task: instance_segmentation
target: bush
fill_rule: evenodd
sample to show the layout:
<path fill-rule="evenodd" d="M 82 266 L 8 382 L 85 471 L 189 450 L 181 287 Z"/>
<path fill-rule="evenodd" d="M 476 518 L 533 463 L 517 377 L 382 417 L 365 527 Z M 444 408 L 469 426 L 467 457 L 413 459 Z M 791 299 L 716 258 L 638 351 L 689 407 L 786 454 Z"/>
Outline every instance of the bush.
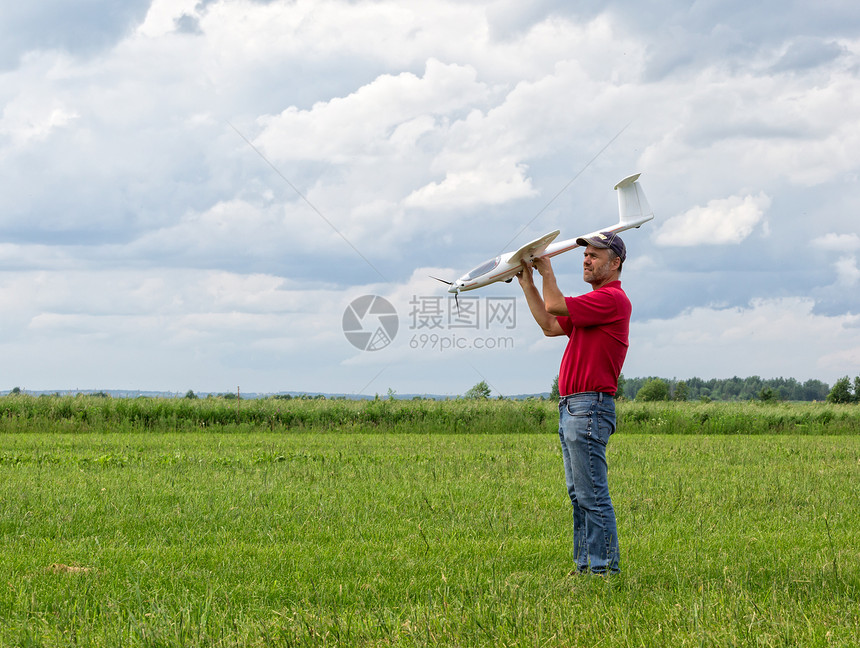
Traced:
<path fill-rule="evenodd" d="M 763 402 L 772 402 L 778 400 L 778 393 L 772 389 L 768 387 L 763 387 L 759 394 L 759 399 Z"/>
<path fill-rule="evenodd" d="M 464 395 L 465 398 L 470 399 L 488 399 L 491 394 L 491 390 L 488 384 L 482 380 L 467 391 Z"/>
<path fill-rule="evenodd" d="M 635 400 L 644 402 L 659 401 L 668 401 L 670 396 L 668 384 L 663 380 L 659 378 L 656 378 L 647 380 L 635 395 Z"/>

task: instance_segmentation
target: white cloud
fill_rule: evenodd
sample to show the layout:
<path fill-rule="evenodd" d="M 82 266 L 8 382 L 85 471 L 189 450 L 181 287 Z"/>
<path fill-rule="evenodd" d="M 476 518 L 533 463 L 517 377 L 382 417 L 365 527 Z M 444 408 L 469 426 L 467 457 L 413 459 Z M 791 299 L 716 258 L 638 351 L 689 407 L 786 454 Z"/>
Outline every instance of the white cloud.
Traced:
<path fill-rule="evenodd" d="M 433 182 L 412 192 L 404 201 L 405 206 L 432 209 L 460 208 L 481 205 L 503 204 L 515 199 L 526 197 L 535 193 L 526 174 L 526 168 L 512 160 L 499 160 L 494 163 L 489 162 L 467 171 L 449 172 L 441 182 Z"/>
<path fill-rule="evenodd" d="M 828 233 L 814 238 L 811 242 L 813 246 L 817 247 L 824 250 L 840 252 L 850 252 L 860 250 L 860 235 L 855 233 L 843 234 Z"/>
<path fill-rule="evenodd" d="M 856 233 L 842 234 L 828 233 L 811 240 L 811 246 L 829 252 L 838 252 L 848 253 L 836 259 L 833 264 L 836 274 L 835 288 L 839 291 L 855 288 L 860 282 L 860 270 L 857 257 L 849 253 L 860 251 L 860 237 Z"/>
<path fill-rule="evenodd" d="M 734 197 L 712 200 L 704 207 L 697 206 L 678 216 L 668 219 L 653 236 L 657 245 L 677 246 L 714 245 L 735 244 L 739 243 L 751 235 L 755 228 L 763 219 L 772 200 L 762 192 L 757 196 Z"/>
<path fill-rule="evenodd" d="M 860 269 L 858 269 L 858 263 L 856 258 L 847 256 L 841 258 L 834 263 L 837 273 L 837 285 L 846 288 L 852 288 L 856 286 L 860 283 Z"/>
<path fill-rule="evenodd" d="M 391 140 L 401 147 L 411 144 L 422 134 L 430 130 L 433 116 L 443 116 L 483 100 L 487 93 L 485 85 L 476 81 L 476 71 L 469 66 L 448 65 L 429 59 L 422 78 L 407 72 L 396 75 L 383 75 L 346 97 L 318 103 L 309 110 L 300 110 L 293 106 L 278 115 L 259 118 L 264 130 L 256 139 L 269 157 L 276 161 L 292 159 L 325 160 L 337 163 L 349 163 L 378 155 L 391 145 Z"/>
<path fill-rule="evenodd" d="M 210 259 L 214 268 L 225 261 L 254 257 L 273 258 L 280 255 L 318 252 L 325 247 L 331 236 L 331 230 L 302 203 L 296 203 L 286 206 L 279 204 L 257 205 L 240 199 L 216 203 L 202 213 L 192 212 L 183 215 L 178 222 L 150 231 L 128 246 L 128 251 L 141 258 L 166 257 L 182 262 L 198 264 L 201 260 Z"/>
<path fill-rule="evenodd" d="M 235 53 L 234 65 L 245 66 L 269 57 L 282 58 L 289 57 L 314 63 L 332 56 L 349 64 L 349 57 L 365 57 L 377 60 L 387 65 L 410 66 L 416 59 L 424 60 L 429 50 L 434 49 L 444 58 L 460 58 L 447 55 L 454 51 L 477 46 L 486 41 L 486 32 L 483 28 L 482 7 L 462 3 L 444 2 L 434 3 L 417 12 L 399 2 L 349 2 L 302 0 L 296 2 L 263 4 L 244 0 L 232 2 L 219 2 L 209 6 L 200 21 L 202 29 L 212 41 L 214 51 Z M 445 39 L 438 39 L 442 29 L 448 34 Z"/>
<path fill-rule="evenodd" d="M 157 37 L 174 31 L 180 18 L 185 15 L 196 16 L 195 7 L 199 4 L 199 0 L 153 0 L 144 21 L 138 28 L 138 33 L 148 37 Z"/>
<path fill-rule="evenodd" d="M 7 274 L 0 296 L 0 329 L 4 333 L 0 351 L 17 369 L 9 378 L 28 388 L 110 387 L 224 389 L 223 373 L 233 374 L 229 381 L 242 380 L 248 388 L 278 383 L 278 366 L 293 365 L 296 355 L 311 353 L 328 367 L 339 360 L 344 348 L 331 343 L 341 337 L 338 308 L 343 291 L 325 287 L 311 287 L 270 275 L 187 270 L 151 269 L 145 274 L 129 269 L 112 271 L 26 272 Z M 42 363 L 15 362 L 35 349 L 48 349 Z M 285 376 L 284 389 L 291 384 Z M 269 378 L 257 378 L 264 372 Z"/>
<path fill-rule="evenodd" d="M 6 105 L 0 118 L 0 135 L 5 135 L 10 139 L 13 146 L 20 147 L 36 142 L 42 142 L 48 138 L 53 131 L 67 127 L 79 117 L 78 113 L 56 100 L 51 100 L 44 97 L 23 97 Z"/>
<path fill-rule="evenodd" d="M 773 71 L 774 48 L 766 45 L 746 63 L 736 66 L 723 62 L 696 67 L 656 84 L 636 86 L 637 105 L 654 107 L 646 111 L 653 124 L 647 129 L 652 139 L 644 141 L 643 167 L 660 171 L 694 189 L 704 186 L 732 186 L 734 191 L 743 178 L 747 186 L 762 187 L 778 180 L 799 186 L 812 187 L 831 182 L 848 182 L 857 172 L 858 164 L 855 152 L 860 144 L 860 124 L 856 117 L 860 99 L 860 86 L 857 82 L 856 69 L 860 59 L 860 40 L 839 41 L 845 53 L 822 68 Z M 776 49 L 778 55 L 793 38 L 787 35 Z"/>

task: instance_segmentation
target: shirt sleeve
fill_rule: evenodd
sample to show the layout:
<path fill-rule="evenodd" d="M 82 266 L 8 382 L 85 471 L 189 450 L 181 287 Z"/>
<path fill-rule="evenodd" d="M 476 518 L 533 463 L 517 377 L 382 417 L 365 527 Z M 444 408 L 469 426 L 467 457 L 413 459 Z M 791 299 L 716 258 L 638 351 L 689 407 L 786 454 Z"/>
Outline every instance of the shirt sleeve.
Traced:
<path fill-rule="evenodd" d="M 619 310 L 615 296 L 611 290 L 600 289 L 574 297 L 566 297 L 565 301 L 568 308 L 571 331 L 573 327 L 581 328 L 606 324 L 615 321 L 619 318 Z M 561 328 L 565 328 L 564 323 Z"/>
<path fill-rule="evenodd" d="M 557 316 L 556 319 L 559 324 L 566 335 L 570 337 L 574 329 L 574 324 L 569 316 Z"/>

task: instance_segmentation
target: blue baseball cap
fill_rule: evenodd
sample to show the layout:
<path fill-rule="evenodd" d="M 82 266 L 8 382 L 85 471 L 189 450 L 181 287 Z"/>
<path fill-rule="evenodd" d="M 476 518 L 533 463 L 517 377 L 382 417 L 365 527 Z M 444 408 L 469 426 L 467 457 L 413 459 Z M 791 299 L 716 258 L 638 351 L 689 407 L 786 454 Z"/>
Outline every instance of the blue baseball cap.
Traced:
<path fill-rule="evenodd" d="M 626 260 L 626 245 L 617 233 L 607 232 L 602 232 L 589 237 L 581 237 L 576 239 L 576 244 L 583 247 L 590 245 L 596 248 L 610 249 L 620 258 L 622 263 Z"/>

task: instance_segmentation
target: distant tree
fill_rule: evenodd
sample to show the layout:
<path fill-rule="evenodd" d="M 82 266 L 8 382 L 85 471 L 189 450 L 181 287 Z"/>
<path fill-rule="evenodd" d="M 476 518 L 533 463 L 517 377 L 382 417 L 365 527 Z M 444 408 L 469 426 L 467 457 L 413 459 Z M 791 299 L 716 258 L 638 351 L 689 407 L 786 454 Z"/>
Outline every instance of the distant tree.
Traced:
<path fill-rule="evenodd" d="M 616 399 L 621 399 L 625 397 L 624 390 L 626 381 L 622 373 L 618 378 L 618 382 L 616 394 Z"/>
<path fill-rule="evenodd" d="M 624 397 L 630 400 L 635 400 L 635 398 L 641 388 L 650 378 L 635 378 L 624 377 Z"/>
<path fill-rule="evenodd" d="M 664 401 L 669 400 L 669 388 L 667 382 L 659 378 L 648 379 L 637 392 L 635 400 L 640 401 Z"/>
<path fill-rule="evenodd" d="M 763 384 L 762 389 L 769 388 L 774 391 L 775 400 L 802 400 L 801 396 L 802 392 L 802 386 L 793 378 L 784 379 L 784 378 L 769 379 Z M 758 397 L 761 398 L 761 391 L 760 389 Z"/>
<path fill-rule="evenodd" d="M 22 393 L 22 392 L 21 388 L 16 386 L 11 390 L 10 394 L 14 395 L 18 395 Z"/>
<path fill-rule="evenodd" d="M 689 397 L 687 384 L 683 381 L 679 381 L 675 386 L 672 396 L 672 400 L 677 401 L 687 401 Z"/>
<path fill-rule="evenodd" d="M 186 393 L 184 397 L 186 399 L 198 399 L 198 396 L 193 392 L 194 391 L 189 389 Z"/>
<path fill-rule="evenodd" d="M 559 383 L 559 377 L 560 376 L 556 375 L 552 383 L 550 394 L 550 399 L 554 400 L 558 400 L 560 398 Z"/>
<path fill-rule="evenodd" d="M 827 397 L 827 402 L 840 404 L 843 403 L 850 403 L 853 399 L 851 392 L 851 384 L 847 375 L 846 376 L 837 380 Z"/>
<path fill-rule="evenodd" d="M 758 397 L 761 392 L 761 390 L 770 385 L 766 385 L 764 380 L 757 376 L 753 376 L 744 380 L 744 381 L 740 396 L 744 400 L 752 400 Z"/>
<path fill-rule="evenodd" d="M 464 394 L 464 398 L 471 399 L 488 399 L 491 394 L 491 390 L 488 384 L 482 380 L 476 384 Z"/>
<path fill-rule="evenodd" d="M 856 376 L 854 380 L 854 392 L 853 401 L 856 403 L 860 403 L 860 376 Z"/>
<path fill-rule="evenodd" d="M 803 395 L 793 400 L 818 401 L 825 400 L 830 389 L 828 385 L 820 380 L 810 379 L 803 383 L 800 392 Z"/>

